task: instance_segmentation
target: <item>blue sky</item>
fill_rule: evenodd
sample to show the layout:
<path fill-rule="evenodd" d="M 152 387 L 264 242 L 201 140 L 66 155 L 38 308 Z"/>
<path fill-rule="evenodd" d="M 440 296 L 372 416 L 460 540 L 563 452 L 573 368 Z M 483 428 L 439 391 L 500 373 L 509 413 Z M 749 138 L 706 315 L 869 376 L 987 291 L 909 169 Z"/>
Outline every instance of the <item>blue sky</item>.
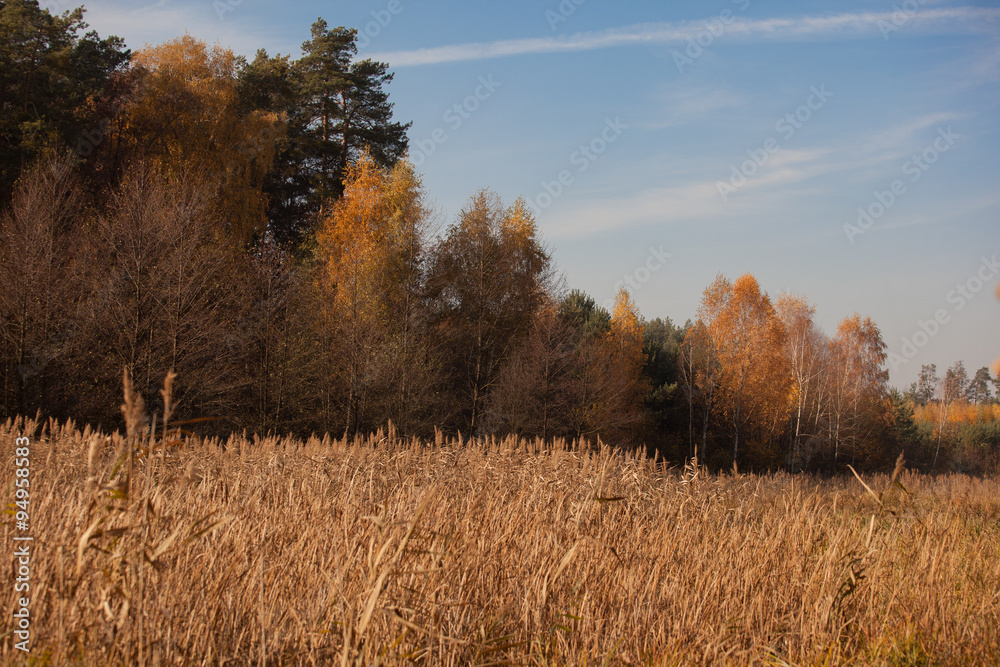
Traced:
<path fill-rule="evenodd" d="M 720 272 L 732 278 L 751 271 L 773 298 L 785 290 L 804 295 L 817 306 L 818 322 L 831 335 L 839 321 L 857 311 L 879 323 L 890 352 L 891 383 L 906 387 L 926 362 L 944 368 L 960 358 L 972 372 L 1000 356 L 1000 304 L 994 296 L 1000 273 L 1000 4 L 983 2 L 711 0 L 707 1 L 511 0 L 502 3 L 464 0 L 344 0 L 334 3 L 249 0 L 130 2 L 97 0 L 86 5 L 88 23 L 102 35 L 118 34 L 133 48 L 188 33 L 251 56 L 257 48 L 296 55 L 316 17 L 362 30 L 363 55 L 387 61 L 396 75 L 389 89 L 399 121 L 413 121 L 410 148 L 442 224 L 452 222 L 470 195 L 487 186 L 510 202 L 521 195 L 535 207 L 540 229 L 568 283 L 605 303 L 624 280 L 647 318 L 667 316 L 680 323 L 694 316 L 702 291 Z M 61 11 L 73 3 L 41 3 Z"/>

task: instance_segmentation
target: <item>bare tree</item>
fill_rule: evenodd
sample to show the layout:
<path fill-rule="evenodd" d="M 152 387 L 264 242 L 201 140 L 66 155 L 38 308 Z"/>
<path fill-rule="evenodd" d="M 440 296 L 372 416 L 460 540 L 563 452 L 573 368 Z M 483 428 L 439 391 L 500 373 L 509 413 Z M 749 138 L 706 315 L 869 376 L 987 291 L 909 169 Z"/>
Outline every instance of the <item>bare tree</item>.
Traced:
<path fill-rule="evenodd" d="M 536 436 L 545 440 L 573 435 L 572 410 L 575 394 L 572 378 L 578 359 L 575 353 L 574 332 L 559 315 L 556 304 L 550 302 L 536 315 L 529 334 L 509 359 L 501 371 L 491 394 L 486 417 L 489 430 L 527 437 Z"/>
<path fill-rule="evenodd" d="M 43 407 L 49 412 L 56 404 L 51 382 L 59 377 L 59 361 L 77 333 L 76 319 L 82 294 L 79 288 L 79 265 L 72 251 L 80 234 L 83 201 L 71 161 L 67 159 L 48 159 L 40 162 L 20 180 L 9 210 L 0 215 L 0 312 L 0 340 L 3 356 L 2 394 L 0 404 L 7 415 L 25 412 Z"/>
<path fill-rule="evenodd" d="M 235 319 L 238 343 L 244 355 L 243 365 L 247 376 L 248 410 L 247 417 L 255 428 L 265 432 L 278 427 L 287 416 L 290 400 L 295 394 L 295 321 L 290 311 L 296 304 L 298 275 L 291 257 L 268 237 L 258 247 L 241 261 L 244 279 L 240 284 L 241 292 Z"/>
<path fill-rule="evenodd" d="M 103 379 L 94 398 L 110 405 L 122 366 L 128 370 L 136 388 L 152 405 L 161 378 L 172 368 L 179 376 L 173 392 L 178 403 L 203 414 L 224 415 L 241 381 L 235 369 L 239 342 L 231 322 L 239 277 L 235 255 L 214 233 L 207 215 L 205 188 L 193 180 L 171 180 L 140 164 L 111 196 L 108 209 L 97 221 L 98 236 L 94 244 L 101 270 L 90 287 L 92 317 L 87 335 L 96 354 L 87 354 L 84 361 L 95 376 Z"/>
<path fill-rule="evenodd" d="M 696 457 L 695 416 L 696 408 L 702 413 L 699 424 L 701 448 L 700 452 L 702 460 L 706 458 L 709 423 L 713 411 L 718 370 L 718 362 L 710 334 L 702 321 L 698 320 L 686 333 L 680 349 L 679 361 L 681 382 L 688 407 L 689 429 L 689 455 L 692 459 Z"/>

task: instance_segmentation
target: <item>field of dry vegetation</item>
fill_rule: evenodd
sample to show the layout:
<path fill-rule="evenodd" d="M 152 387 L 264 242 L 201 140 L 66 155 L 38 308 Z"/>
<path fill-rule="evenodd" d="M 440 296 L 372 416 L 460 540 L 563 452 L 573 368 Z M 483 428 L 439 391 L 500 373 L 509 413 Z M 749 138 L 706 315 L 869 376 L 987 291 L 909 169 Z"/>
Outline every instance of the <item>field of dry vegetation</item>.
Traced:
<path fill-rule="evenodd" d="M 707 475 L 693 466 L 680 469 L 603 447 L 549 446 L 509 440 L 413 442 L 381 432 L 366 440 L 231 439 L 223 443 L 165 433 L 126 436 L 28 420 L 0 426 L 4 487 L 13 498 L 14 440 L 21 431 L 31 437 L 32 656 L 14 650 L 10 627 L 15 602 L 13 566 L 4 567 L 0 609 L 7 627 L 0 650 L 4 664 L 85 665 L 348 665 L 363 664 L 484 665 L 865 664 L 997 664 L 1000 659 L 1000 487 L 996 481 L 955 475 L 932 478 L 901 472 L 895 484 L 883 477 L 829 479 L 786 475 Z M 13 523 L 3 526 L 3 543 L 12 553 Z"/>

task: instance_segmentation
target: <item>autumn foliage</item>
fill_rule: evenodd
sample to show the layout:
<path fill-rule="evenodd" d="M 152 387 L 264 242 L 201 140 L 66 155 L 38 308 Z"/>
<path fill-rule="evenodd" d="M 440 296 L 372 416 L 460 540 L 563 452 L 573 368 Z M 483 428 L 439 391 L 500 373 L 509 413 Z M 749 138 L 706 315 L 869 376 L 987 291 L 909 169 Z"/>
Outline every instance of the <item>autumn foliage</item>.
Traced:
<path fill-rule="evenodd" d="M 700 319 L 689 327 L 679 355 L 680 375 L 688 410 L 688 436 L 691 451 L 698 441 L 701 456 L 720 465 L 724 462 L 774 465 L 779 461 L 795 470 L 824 461 L 835 464 L 846 455 L 852 463 L 860 460 L 875 463 L 887 455 L 882 438 L 890 425 L 885 348 L 878 327 L 869 319 L 855 315 L 842 321 L 833 339 L 823 335 L 814 322 L 815 308 L 803 298 L 785 293 L 774 305 L 752 275 L 745 275 L 733 282 L 720 275 L 705 291 L 698 314 Z M 719 448 L 725 440 L 731 448 L 730 456 Z"/>
<path fill-rule="evenodd" d="M 217 46 L 211 47 L 187 35 L 160 45 L 147 47 L 135 53 L 132 60 L 136 75 L 135 90 L 120 119 L 120 130 L 111 139 L 122 144 L 117 149 L 148 164 L 155 164 L 172 177 L 200 178 L 207 186 L 211 219 L 239 242 L 244 243 L 263 232 L 266 222 L 266 200 L 261 188 L 275 154 L 276 139 L 284 132 L 278 114 L 262 110 L 242 113 L 238 92 L 238 62 L 231 50 Z"/>
<path fill-rule="evenodd" d="M 361 435 L 389 425 L 402 434 L 432 436 L 437 429 L 479 437 L 500 434 L 610 442 L 627 448 L 644 447 L 676 461 L 696 457 L 714 467 L 803 468 L 851 463 L 882 466 L 893 457 L 885 435 L 893 427 L 881 336 L 873 321 L 855 315 L 843 321 L 832 339 L 819 332 L 805 299 L 784 295 L 774 304 L 751 274 L 732 282 L 721 276 L 706 289 L 697 320 L 680 329 L 667 320 L 646 321 L 628 292 L 620 290 L 609 313 L 580 291 L 562 291 L 533 218 L 522 201 L 506 204 L 488 190 L 475 194 L 452 226 L 436 228 L 419 178 L 406 160 L 385 168 L 365 152 L 346 172 L 343 196 L 331 202 L 301 260 L 267 240 L 242 251 L 217 224 L 217 194 L 199 175 L 173 171 L 169 164 L 143 162 L 109 194 L 94 216 L 72 205 L 82 196 L 68 163 L 40 167 L 25 183 L 4 219 L 4 252 L 14 253 L 41 237 L 52 251 L 31 261 L 37 277 L 27 282 L 11 277 L 5 298 L 5 409 L 13 414 L 39 407 L 113 426 L 119 367 L 126 367 L 150 405 L 156 405 L 155 381 L 172 369 L 179 373 L 177 396 L 194 417 L 211 418 L 206 430 L 241 428 Z M 41 319 L 51 332 L 38 336 L 22 312 Z"/>
<path fill-rule="evenodd" d="M 647 318 L 626 289 L 594 297 L 565 284 L 528 204 L 485 189 L 473 193 L 453 220 L 443 220 L 406 154 L 408 125 L 392 120 L 388 65 L 357 57 L 356 30 L 314 22 L 300 60 L 259 52 L 251 62 L 187 36 L 129 53 L 118 39 L 83 35 L 82 9 L 56 17 L 30 0 L 0 2 L 0 368 L 0 468 L 13 480 L 14 451 L 30 441 L 31 601 L 32 664 L 533 664 L 996 664 L 1000 657 L 997 483 L 975 475 L 1000 472 L 1000 379 L 957 362 L 941 377 L 930 363 L 907 393 L 889 388 L 885 344 L 876 322 L 855 312 L 827 335 L 805 296 L 768 294 L 755 275 L 718 276 L 705 290 L 693 321 Z M 0 644 L 4 664 L 18 660 L 10 630 Z M 29 605 L 0 596 L 0 614 Z"/>
<path fill-rule="evenodd" d="M 0 153 L 0 278 L 0 417 L 41 413 L 116 428 L 120 419 L 115 404 L 124 367 L 149 406 L 158 406 L 158 379 L 175 370 L 178 403 L 205 433 L 260 432 L 330 433 L 352 439 L 386 427 L 406 436 L 483 438 L 507 435 L 608 443 L 677 461 L 696 460 L 715 469 L 835 469 L 890 466 L 901 449 L 917 455 L 937 436 L 928 466 L 951 460 L 947 429 L 966 410 L 947 391 L 938 411 L 889 392 L 882 335 L 872 320 L 853 314 L 828 336 L 815 324 L 816 308 L 803 297 L 783 294 L 772 300 L 753 275 L 717 279 L 706 288 L 694 322 L 644 318 L 631 294 L 621 289 L 608 309 L 564 283 L 525 201 L 504 201 L 488 188 L 473 194 L 453 221 L 433 215 L 420 176 L 405 158 L 407 125 L 394 121 L 385 86 L 392 78 L 385 64 L 357 58 L 356 31 L 314 22 L 300 60 L 259 52 L 251 62 L 187 36 L 129 54 L 118 41 L 78 36 L 82 13 L 57 19 L 30 3 L 0 5 L 7 40 L 63 56 L 92 75 L 71 90 L 56 59 L 7 63 L 42 68 L 68 106 L 23 88 L 24 104 L 49 104 L 49 124 L 31 131 L 0 126 L 19 148 Z M 970 401 L 990 402 L 988 370 Z M 85 151 L 71 149 L 81 132 L 92 140 Z M 79 118 L 98 123 L 97 134 L 79 128 Z M 933 434 L 919 430 L 935 418 Z"/>

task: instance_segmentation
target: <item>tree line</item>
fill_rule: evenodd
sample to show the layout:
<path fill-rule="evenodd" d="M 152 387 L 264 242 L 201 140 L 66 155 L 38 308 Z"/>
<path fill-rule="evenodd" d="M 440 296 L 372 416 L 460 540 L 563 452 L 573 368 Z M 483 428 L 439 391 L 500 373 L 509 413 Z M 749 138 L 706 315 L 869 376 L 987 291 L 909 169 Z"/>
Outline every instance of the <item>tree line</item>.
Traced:
<path fill-rule="evenodd" d="M 3 84 L 0 245 L 3 416 L 41 411 L 115 427 L 121 371 L 125 368 L 149 405 L 156 405 L 159 382 L 171 368 L 180 375 L 175 390 L 192 417 L 220 419 L 204 428 L 356 434 L 392 423 L 402 432 L 425 436 L 437 428 L 475 434 L 502 430 L 551 437 L 615 436 L 630 442 L 642 412 L 635 365 L 641 353 L 638 313 L 624 293 L 612 315 L 599 309 L 588 296 L 559 293 L 548 253 L 524 202 L 504 203 L 488 190 L 475 195 L 453 225 L 436 234 L 418 177 L 405 161 L 407 124 L 395 122 L 385 86 L 392 78 L 384 63 L 356 59 L 356 31 L 316 21 L 298 59 L 260 52 L 250 61 L 187 36 L 130 53 L 117 38 L 102 39 L 86 29 L 81 8 L 55 17 L 34 2 L 0 2 Z M 558 362 L 535 378 L 532 357 L 558 338 Z M 544 406 L 537 421 L 522 411 L 523 386 Z"/>
<path fill-rule="evenodd" d="M 479 437 L 512 433 L 529 438 L 576 438 L 655 450 L 673 462 L 696 456 L 711 466 L 804 469 L 885 465 L 920 442 L 911 402 L 887 386 L 885 346 L 875 322 L 854 314 L 829 338 L 814 323 L 815 307 L 799 296 L 783 295 L 773 302 L 752 275 L 718 279 L 706 289 L 695 321 L 678 326 L 668 318 L 644 319 L 626 290 L 617 293 L 611 313 L 561 279 L 525 202 L 504 202 L 489 189 L 473 194 L 455 220 L 442 228 L 429 211 L 420 177 L 406 158 L 406 124 L 395 122 L 385 86 L 392 78 L 385 64 L 356 59 L 356 31 L 316 21 L 299 60 L 259 52 L 251 62 L 186 36 L 130 54 L 118 39 L 83 33 L 82 9 L 57 17 L 24 0 L 0 3 L 3 118 L 0 122 L 0 342 L 2 354 L 0 417 L 41 412 L 117 428 L 123 367 L 149 406 L 157 406 L 160 382 L 171 369 L 178 373 L 173 396 L 203 431 L 363 434 L 389 425 L 405 435 L 432 437 L 437 429 Z"/>
<path fill-rule="evenodd" d="M 341 196 L 346 168 L 366 149 L 381 165 L 392 165 L 406 153 L 408 125 L 394 121 L 385 86 L 393 79 L 385 64 L 366 59 L 355 61 L 357 31 L 342 27 L 332 28 L 321 18 L 314 23 L 299 59 L 258 51 L 252 61 L 186 36 L 132 53 L 117 36 L 103 39 L 87 28 L 82 7 L 56 17 L 33 0 L 1 0 L 0 13 L 0 199 L 9 201 L 19 176 L 37 159 L 67 149 L 80 166 L 80 184 L 97 206 L 105 205 L 113 188 L 136 163 L 155 165 L 168 177 L 198 177 L 203 182 L 214 225 L 242 246 L 255 245 L 267 234 L 287 249 L 303 242 L 328 201 Z"/>
<path fill-rule="evenodd" d="M 993 376 L 988 367 L 981 367 L 970 378 L 963 361 L 958 361 L 946 369 L 943 377 L 939 376 L 936 364 L 923 364 L 918 378 L 904 394 L 914 421 L 914 431 L 933 467 L 940 461 L 948 461 L 954 466 L 972 470 L 1000 470 L 1000 376 Z"/>
<path fill-rule="evenodd" d="M 578 291 L 560 295 L 548 254 L 538 238 L 536 223 L 522 200 L 506 205 L 491 191 L 476 193 L 453 225 L 435 238 L 428 234 L 430 218 L 418 177 L 405 160 L 385 169 L 364 153 L 345 173 L 345 189 L 316 229 L 310 252 L 294 255 L 267 238 L 247 251 L 214 229 L 210 194 L 201 180 L 171 176 L 150 165 L 135 164 L 99 210 L 85 205 L 77 168 L 67 161 L 41 162 L 20 180 L 0 226 L 5 415 L 42 411 L 115 426 L 122 367 L 151 406 L 156 404 L 159 384 L 170 369 L 178 373 L 174 396 L 196 417 L 225 417 L 225 428 L 359 434 L 393 423 L 404 434 L 427 435 L 436 427 L 477 435 L 502 431 L 542 437 L 611 437 L 634 444 L 643 412 L 643 328 L 636 306 L 623 290 L 611 315 Z"/>

